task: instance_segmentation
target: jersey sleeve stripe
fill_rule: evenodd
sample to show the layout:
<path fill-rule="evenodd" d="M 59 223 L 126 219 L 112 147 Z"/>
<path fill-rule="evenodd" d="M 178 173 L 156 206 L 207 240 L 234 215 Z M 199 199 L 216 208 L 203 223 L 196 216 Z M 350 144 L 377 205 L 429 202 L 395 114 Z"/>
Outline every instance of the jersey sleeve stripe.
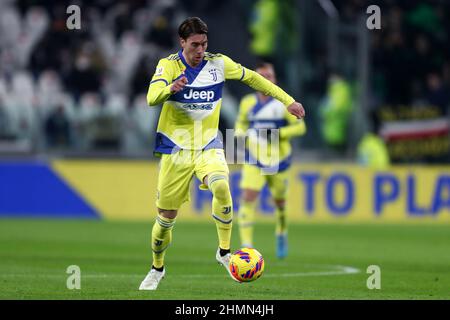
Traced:
<path fill-rule="evenodd" d="M 168 81 L 164 79 L 156 79 L 158 80 L 154 80 L 150 82 L 150 84 L 160 81 L 162 81 L 166 83 L 166 85 L 169 85 Z"/>
<path fill-rule="evenodd" d="M 242 70 L 243 68 L 243 72 L 241 78 L 240 77 L 239 81 L 242 81 L 243 77 L 244 79 L 245 73 L 245 69 L 243 66 Z"/>

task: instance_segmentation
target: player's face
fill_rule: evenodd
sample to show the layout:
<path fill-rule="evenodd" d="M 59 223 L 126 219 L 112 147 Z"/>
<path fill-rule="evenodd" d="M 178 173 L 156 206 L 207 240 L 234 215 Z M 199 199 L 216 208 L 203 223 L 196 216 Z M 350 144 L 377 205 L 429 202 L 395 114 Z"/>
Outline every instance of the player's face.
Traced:
<path fill-rule="evenodd" d="M 268 67 L 263 67 L 256 69 L 257 74 L 258 73 L 270 81 L 274 83 L 276 83 L 276 78 L 275 73 L 273 68 L 266 66 Z"/>
<path fill-rule="evenodd" d="M 192 66 L 197 66 L 203 60 L 205 52 L 207 48 L 208 38 L 207 40 L 207 35 L 203 34 L 194 34 L 190 36 L 185 40 L 180 38 L 180 42 L 183 49 L 183 54 L 186 59 L 187 63 Z"/>

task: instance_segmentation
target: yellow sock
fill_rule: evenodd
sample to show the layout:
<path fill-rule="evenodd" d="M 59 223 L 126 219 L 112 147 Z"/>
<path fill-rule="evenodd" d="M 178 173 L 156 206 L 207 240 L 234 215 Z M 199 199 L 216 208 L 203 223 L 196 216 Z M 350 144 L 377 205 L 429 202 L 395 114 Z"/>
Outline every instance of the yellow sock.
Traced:
<path fill-rule="evenodd" d="M 280 208 L 276 207 L 275 211 L 276 225 L 276 234 L 279 234 L 287 232 L 286 210 L 285 208 L 286 207 Z"/>
<path fill-rule="evenodd" d="M 241 201 L 238 217 L 238 221 L 240 237 L 242 246 L 246 246 L 253 247 L 253 229 L 255 214 L 256 201 L 251 202 Z"/>
<path fill-rule="evenodd" d="M 152 230 L 152 240 L 153 262 L 153 266 L 157 268 L 161 268 L 164 264 L 164 260 L 165 252 L 171 242 L 172 238 L 172 229 L 176 219 L 172 219 L 166 218 L 161 215 L 158 215 Z"/>
<path fill-rule="evenodd" d="M 233 213 L 232 200 L 227 179 L 227 177 L 223 175 L 211 175 L 208 180 L 208 185 L 213 195 L 212 206 L 212 214 L 216 224 L 219 242 L 219 247 L 226 250 L 230 249 Z"/>

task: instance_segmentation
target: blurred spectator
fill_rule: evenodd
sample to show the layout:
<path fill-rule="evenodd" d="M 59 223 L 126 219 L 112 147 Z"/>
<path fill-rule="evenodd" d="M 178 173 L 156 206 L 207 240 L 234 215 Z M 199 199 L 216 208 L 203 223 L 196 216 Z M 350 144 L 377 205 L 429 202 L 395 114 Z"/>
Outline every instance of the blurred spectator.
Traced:
<path fill-rule="evenodd" d="M 119 4 L 114 7 L 117 10 L 113 13 L 115 14 L 114 20 L 115 32 L 116 39 L 120 39 L 123 33 L 132 29 L 132 13 L 131 9 L 132 9 L 129 3 L 124 2 Z"/>
<path fill-rule="evenodd" d="M 354 102 L 353 99 L 350 84 L 338 74 L 332 74 L 330 77 L 326 96 L 319 107 L 320 109 L 322 131 L 323 137 L 327 145 L 339 151 L 344 151 L 346 145 L 348 134 L 348 125 Z"/>
<path fill-rule="evenodd" d="M 277 32 L 280 21 L 279 17 L 280 13 L 280 6 L 277 0 L 260 0 L 255 3 L 252 20 L 250 26 L 250 31 L 252 34 L 253 38 L 250 45 L 252 52 L 257 56 L 266 60 L 270 60 L 276 47 Z"/>
<path fill-rule="evenodd" d="M 387 147 L 382 139 L 377 135 L 371 132 L 364 135 L 361 141 L 358 146 L 357 151 L 358 163 L 364 166 L 377 170 L 383 170 L 388 168 L 390 164 L 389 154 Z"/>
<path fill-rule="evenodd" d="M 152 108 L 148 107 L 146 99 L 146 94 L 140 94 L 132 101 L 131 106 L 127 111 L 125 118 L 124 128 L 122 137 L 124 141 L 124 150 L 129 154 L 141 154 L 144 152 L 152 154 L 155 139 L 157 123 L 159 118 L 160 108 Z"/>
<path fill-rule="evenodd" d="M 45 134 L 47 145 L 52 148 L 66 148 L 71 146 L 70 124 L 68 116 L 66 114 L 62 105 L 58 105 L 54 110 L 48 117 L 45 122 Z"/>
<path fill-rule="evenodd" d="M 430 34 L 436 33 L 435 34 L 439 33 L 443 31 L 443 27 L 439 18 L 438 12 L 434 6 L 428 3 L 419 3 L 414 9 L 409 12 L 407 19 L 410 24 L 416 28 L 425 31 Z"/>
<path fill-rule="evenodd" d="M 410 55 L 408 48 L 406 47 L 405 40 L 402 33 L 398 31 L 389 34 L 385 44 L 386 49 L 383 63 L 385 70 L 385 76 L 387 83 L 387 94 L 386 99 L 394 104 L 401 103 L 409 103 L 411 98 L 411 86 L 409 82 L 405 80 L 405 75 L 409 73 L 410 71 L 409 59 Z"/>
<path fill-rule="evenodd" d="M 2 139 L 6 137 L 8 133 L 7 132 L 8 117 L 6 109 L 4 107 L 3 102 L 1 96 L 0 97 L 0 139 Z"/>
<path fill-rule="evenodd" d="M 70 54 L 71 42 L 73 46 L 81 35 L 83 34 L 79 32 L 72 32 L 71 37 L 67 36 L 66 20 L 67 16 L 66 12 L 66 7 L 62 4 L 56 4 L 48 11 L 50 15 L 50 24 L 48 29 L 41 39 L 36 48 L 31 55 L 29 67 L 34 74 L 36 74 L 46 69 L 51 69 L 61 71 L 65 67 L 64 63 L 64 59 L 67 54 Z"/>
<path fill-rule="evenodd" d="M 67 82 L 67 86 L 76 98 L 87 92 L 95 92 L 100 90 L 101 86 L 101 66 L 93 64 L 97 61 L 102 58 L 95 59 L 95 55 L 98 54 L 94 49 L 90 43 L 86 43 L 83 49 L 78 55 L 75 60 L 74 67 L 68 75 Z"/>
<path fill-rule="evenodd" d="M 173 14 L 170 9 L 166 9 L 166 12 L 162 15 L 158 16 L 152 23 L 150 32 L 147 40 L 151 41 L 159 46 L 164 49 L 172 49 L 174 46 L 174 40 L 175 30 L 171 29 L 170 20 L 173 19 Z"/>
<path fill-rule="evenodd" d="M 445 85 L 440 76 L 437 72 L 432 72 L 427 75 L 427 83 L 426 100 L 430 105 L 439 107 L 441 111 L 442 115 L 448 114 L 448 109 L 450 105 L 450 88 L 446 85 Z"/>
<path fill-rule="evenodd" d="M 133 97 L 142 93 L 146 93 L 148 89 L 152 75 L 153 70 L 155 70 L 158 61 L 147 57 L 143 57 L 137 66 L 136 71 L 131 81 L 131 93 Z"/>
<path fill-rule="evenodd" d="M 101 103 L 99 95 L 91 92 L 87 92 L 82 95 L 79 101 L 79 105 L 77 111 L 75 119 L 75 124 L 77 140 L 77 143 L 81 150 L 87 150 L 92 146 L 92 142 L 95 137 L 95 122 L 101 111 Z"/>
<path fill-rule="evenodd" d="M 387 169 L 390 164 L 390 159 L 387 146 L 382 138 L 378 134 L 379 126 L 379 122 L 378 117 L 376 113 L 372 113 L 371 117 L 372 121 L 370 129 L 363 137 L 359 143 L 357 149 L 357 160 L 360 165 L 368 167 L 376 170 L 380 170 Z"/>

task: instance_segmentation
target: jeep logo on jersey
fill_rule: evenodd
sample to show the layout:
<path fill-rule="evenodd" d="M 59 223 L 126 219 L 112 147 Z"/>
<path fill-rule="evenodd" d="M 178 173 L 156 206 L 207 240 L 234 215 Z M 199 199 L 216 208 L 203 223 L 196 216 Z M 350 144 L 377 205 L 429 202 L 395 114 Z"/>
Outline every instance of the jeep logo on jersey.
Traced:
<path fill-rule="evenodd" d="M 184 94 L 183 97 L 186 99 L 200 99 L 208 101 L 208 102 L 214 99 L 214 91 L 206 90 L 208 91 L 195 91 L 192 89 L 190 89 L 189 92 Z"/>
<path fill-rule="evenodd" d="M 183 104 L 210 104 L 216 101 L 219 101 L 222 95 L 223 82 L 211 85 L 210 86 L 198 87 L 190 85 L 191 86 L 186 86 L 183 90 L 176 93 L 171 96 L 168 100 Z"/>

